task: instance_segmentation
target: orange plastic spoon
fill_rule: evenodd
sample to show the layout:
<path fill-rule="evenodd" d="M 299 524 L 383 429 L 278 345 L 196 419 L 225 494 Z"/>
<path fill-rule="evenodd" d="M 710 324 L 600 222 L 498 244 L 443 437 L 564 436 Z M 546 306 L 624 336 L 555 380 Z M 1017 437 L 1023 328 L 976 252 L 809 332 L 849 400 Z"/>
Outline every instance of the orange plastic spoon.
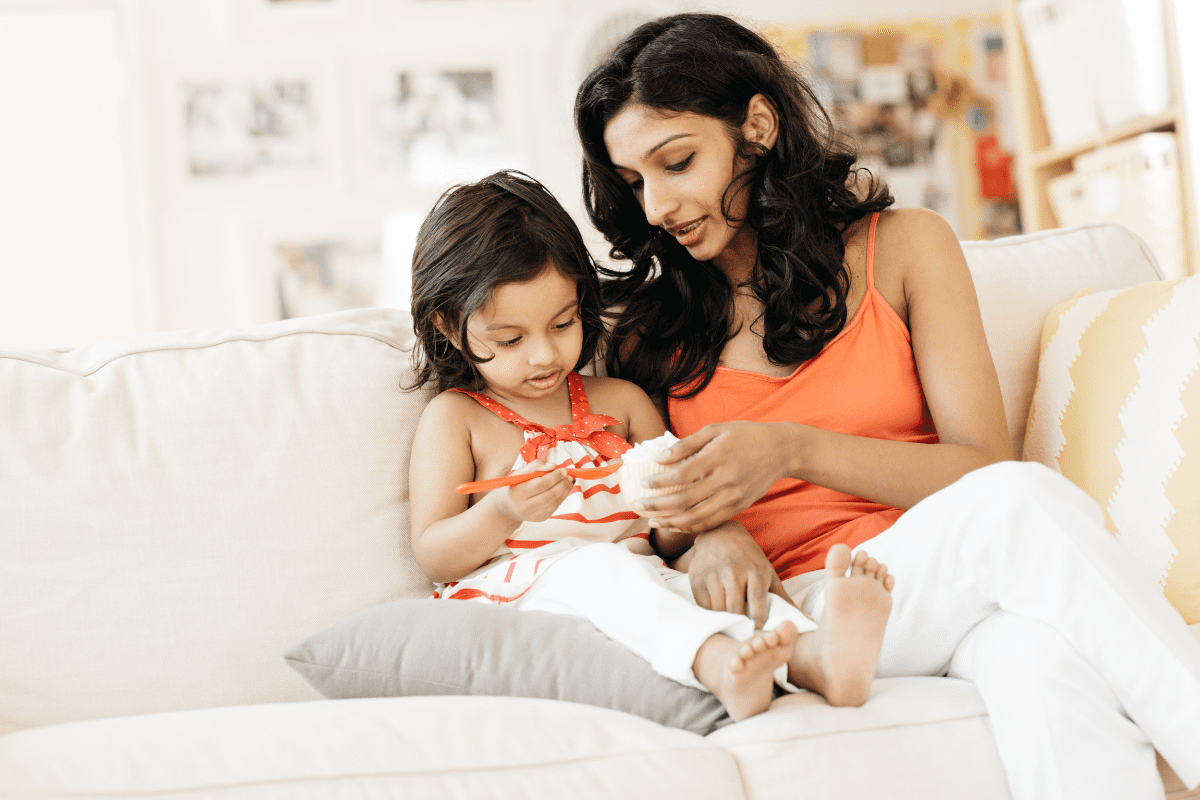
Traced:
<path fill-rule="evenodd" d="M 512 474 L 494 479 L 464 483 L 455 488 L 458 494 L 470 494 L 517 484 L 549 474 L 552 470 L 543 470 L 524 473 Z M 566 468 L 567 474 L 572 477 L 582 479 L 596 479 L 607 476 L 615 472 L 621 466 L 617 463 L 600 467 L 580 468 Z"/>

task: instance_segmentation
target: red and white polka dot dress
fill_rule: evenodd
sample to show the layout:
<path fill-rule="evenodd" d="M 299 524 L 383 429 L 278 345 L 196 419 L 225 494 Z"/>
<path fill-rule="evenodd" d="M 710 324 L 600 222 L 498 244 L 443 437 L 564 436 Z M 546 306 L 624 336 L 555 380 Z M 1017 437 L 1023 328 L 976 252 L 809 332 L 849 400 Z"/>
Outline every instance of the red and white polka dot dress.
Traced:
<path fill-rule="evenodd" d="M 613 542 L 635 535 L 647 538 L 649 529 L 646 521 L 633 512 L 622 498 L 616 475 L 593 480 L 577 479 L 571 492 L 547 521 L 523 523 L 483 566 L 458 581 L 436 586 L 434 596 L 449 599 L 468 599 L 507 604 L 520 598 L 539 575 L 558 558 L 576 548 L 590 543 Z M 523 429 L 526 440 L 511 471 L 539 459 L 559 467 L 580 467 L 599 466 L 629 450 L 628 442 L 603 428 L 620 423 L 613 418 L 591 413 L 581 377 L 572 371 L 567 378 L 573 423 L 552 429 L 530 422 L 486 395 L 459 389 L 505 420 Z"/>

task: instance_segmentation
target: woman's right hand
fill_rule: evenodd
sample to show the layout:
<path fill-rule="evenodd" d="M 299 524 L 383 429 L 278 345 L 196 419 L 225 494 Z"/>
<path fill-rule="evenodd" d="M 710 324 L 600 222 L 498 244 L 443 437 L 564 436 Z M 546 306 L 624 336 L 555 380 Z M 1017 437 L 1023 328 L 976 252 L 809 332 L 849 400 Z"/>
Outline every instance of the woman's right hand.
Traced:
<path fill-rule="evenodd" d="M 793 440 L 799 426 L 782 424 L 735 421 L 706 425 L 699 431 L 677 442 L 657 460 L 670 469 L 645 479 L 650 488 L 674 487 L 670 494 L 641 499 L 633 507 L 641 515 L 652 519 L 652 526 L 675 529 L 687 533 L 699 533 L 713 528 L 748 508 L 765 494 L 776 481 L 788 474 L 788 459 L 797 450 Z"/>
<path fill-rule="evenodd" d="M 693 594 L 698 605 L 713 610 L 742 614 L 753 620 L 756 629 L 761 629 L 766 622 L 768 610 L 768 592 L 779 580 L 777 574 L 760 547 L 740 523 L 728 521 L 712 530 L 696 535 L 693 546 L 674 563 L 675 568 L 688 573 Z"/>

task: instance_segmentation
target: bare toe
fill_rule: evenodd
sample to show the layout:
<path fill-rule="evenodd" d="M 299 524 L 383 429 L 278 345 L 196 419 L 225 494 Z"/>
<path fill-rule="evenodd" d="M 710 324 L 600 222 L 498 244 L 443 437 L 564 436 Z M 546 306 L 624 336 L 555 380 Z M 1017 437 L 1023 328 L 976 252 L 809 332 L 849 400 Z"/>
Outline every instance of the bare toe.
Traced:
<path fill-rule="evenodd" d="M 850 548 L 846 544 L 839 543 L 832 546 L 827 553 L 825 563 L 825 568 L 828 574 L 835 575 L 844 576 L 851 565 L 852 557 Z"/>

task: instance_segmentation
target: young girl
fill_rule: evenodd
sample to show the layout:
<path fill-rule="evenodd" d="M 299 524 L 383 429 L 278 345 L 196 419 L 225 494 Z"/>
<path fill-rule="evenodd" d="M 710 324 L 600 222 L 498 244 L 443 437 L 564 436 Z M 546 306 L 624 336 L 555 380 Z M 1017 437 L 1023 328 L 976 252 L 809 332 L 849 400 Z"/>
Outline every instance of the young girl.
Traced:
<path fill-rule="evenodd" d="M 413 265 L 413 311 L 419 384 L 435 379 L 440 392 L 421 416 L 411 454 L 412 544 L 418 563 L 437 587 L 434 597 L 488 602 L 582 616 L 645 659 L 663 676 L 712 691 L 736 721 L 766 710 L 775 684 L 819 690 L 833 704 L 861 704 L 866 698 L 890 604 L 891 579 L 884 567 L 862 555 L 852 563 L 848 547 L 836 550 L 827 566 L 837 576 L 821 628 L 778 595 L 771 595 L 766 631 L 756 632 L 753 621 L 743 614 L 702 609 L 693 602 L 686 576 L 667 568 L 650 547 L 646 523 L 622 501 L 615 476 L 574 481 L 565 469 L 602 466 L 636 443 L 659 436 L 665 429 L 649 396 L 631 383 L 615 379 L 580 376 L 576 370 L 591 361 L 602 334 L 597 273 L 574 222 L 543 186 L 519 173 L 503 172 L 444 193 L 419 230 Z M 546 469 L 547 475 L 467 497 L 455 491 L 463 483 Z"/>
<path fill-rule="evenodd" d="M 644 500 L 641 510 L 663 528 L 656 545 L 667 558 L 683 553 L 699 604 L 719 610 L 764 594 L 762 575 L 778 572 L 790 587 L 805 582 L 833 546 L 867 547 L 898 576 L 879 664 L 881 676 L 955 674 L 975 681 L 987 708 L 1014 799 L 1162 797 L 1155 746 L 1190 787 L 1200 781 L 1200 647 L 1156 585 L 1138 572 L 1103 526 L 1101 510 L 1077 486 L 1037 464 L 1012 463 L 1003 406 L 967 264 L 953 232 L 936 214 L 920 209 L 894 209 L 887 188 L 859 167 L 854 150 L 839 139 L 810 87 L 761 35 L 720 14 L 680 14 L 648 22 L 631 33 L 580 86 L 575 111 L 588 215 L 625 263 L 613 268 L 607 302 L 622 310 L 608 354 L 608 374 L 631 379 L 665 402 L 678 442 L 660 462 L 671 468 L 647 480 L 651 486 L 684 488 Z M 815 614 L 822 596 L 819 582 L 800 603 Z M 719 526 L 732 517 L 745 529 Z"/>

